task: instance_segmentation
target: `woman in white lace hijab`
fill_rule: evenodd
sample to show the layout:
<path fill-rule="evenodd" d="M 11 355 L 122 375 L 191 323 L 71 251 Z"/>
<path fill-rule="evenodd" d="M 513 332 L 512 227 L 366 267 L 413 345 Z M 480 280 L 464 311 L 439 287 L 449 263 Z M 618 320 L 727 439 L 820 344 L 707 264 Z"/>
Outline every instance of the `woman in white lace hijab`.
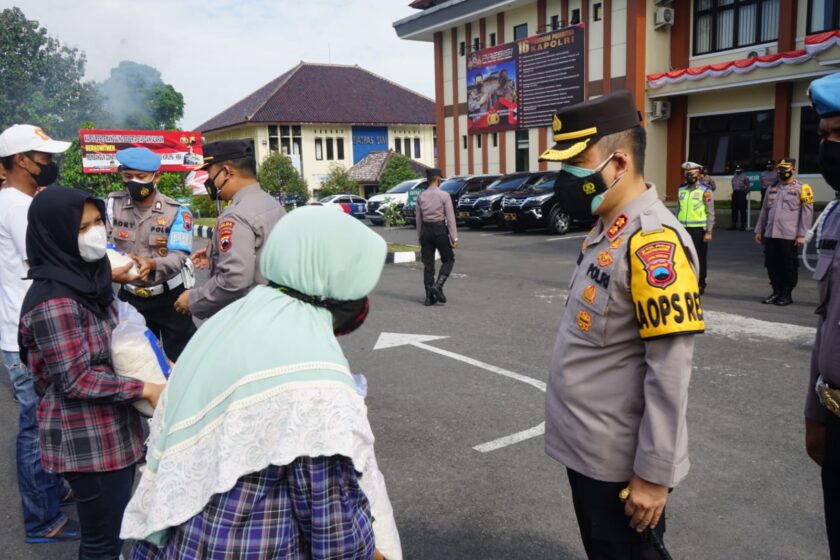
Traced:
<path fill-rule="evenodd" d="M 217 558 L 308 559 L 402 559 L 400 544 L 384 482 L 376 462 L 367 411 L 336 338 L 360 326 L 369 310 L 367 296 L 377 284 L 385 259 L 385 241 L 353 218 L 318 207 L 305 207 L 289 214 L 274 228 L 261 255 L 261 272 L 272 284 L 257 287 L 246 297 L 224 309 L 202 326 L 179 359 L 152 421 L 146 469 L 124 516 L 122 538 L 138 540 L 131 549 L 132 560 Z"/>

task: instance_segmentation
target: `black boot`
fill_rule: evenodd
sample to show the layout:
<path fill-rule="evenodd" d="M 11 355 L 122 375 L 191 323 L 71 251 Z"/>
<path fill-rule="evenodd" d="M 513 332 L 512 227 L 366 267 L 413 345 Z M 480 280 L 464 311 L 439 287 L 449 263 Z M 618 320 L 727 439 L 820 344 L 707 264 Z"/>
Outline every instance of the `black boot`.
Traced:
<path fill-rule="evenodd" d="M 426 296 L 424 302 L 424 306 L 430 306 L 435 304 L 437 299 L 432 286 L 425 286 L 425 292 Z"/>
<path fill-rule="evenodd" d="M 773 285 L 773 293 L 769 296 L 762 300 L 762 304 L 774 304 L 778 300 L 781 295 L 781 289 Z"/>
<path fill-rule="evenodd" d="M 785 306 L 793 304 L 792 295 L 792 289 L 788 288 L 783 289 L 781 294 L 773 303 L 778 306 Z"/>
<path fill-rule="evenodd" d="M 440 303 L 446 303 L 447 299 L 443 291 L 443 287 L 448 278 L 448 275 L 439 274 L 437 281 L 431 288 L 433 294 Z"/>

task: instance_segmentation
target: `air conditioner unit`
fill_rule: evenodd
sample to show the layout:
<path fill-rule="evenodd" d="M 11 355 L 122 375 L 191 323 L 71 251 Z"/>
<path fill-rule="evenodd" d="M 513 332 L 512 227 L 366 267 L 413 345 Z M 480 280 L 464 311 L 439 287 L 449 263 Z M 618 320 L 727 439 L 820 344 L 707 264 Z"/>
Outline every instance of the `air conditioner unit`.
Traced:
<path fill-rule="evenodd" d="M 654 29 L 664 29 L 672 26 L 674 22 L 674 9 L 667 7 L 659 7 L 655 9 L 654 20 Z"/>
<path fill-rule="evenodd" d="M 768 47 L 756 47 L 748 52 L 746 58 L 753 58 L 761 56 L 766 56 L 768 53 Z"/>
<path fill-rule="evenodd" d="M 673 0 L 655 0 L 655 5 L 660 6 L 670 6 L 673 2 Z"/>
<path fill-rule="evenodd" d="M 669 101 L 657 100 L 652 101 L 651 120 L 665 120 L 670 118 L 671 112 L 671 105 Z"/>

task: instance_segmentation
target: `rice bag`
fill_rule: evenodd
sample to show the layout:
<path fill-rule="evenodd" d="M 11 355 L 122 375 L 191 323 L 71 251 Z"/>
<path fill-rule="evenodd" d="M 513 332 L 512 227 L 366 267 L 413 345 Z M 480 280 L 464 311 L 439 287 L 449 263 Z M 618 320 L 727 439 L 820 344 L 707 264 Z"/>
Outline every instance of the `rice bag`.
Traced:
<path fill-rule="evenodd" d="M 128 256 L 118 251 L 114 245 L 109 243 L 106 252 L 112 270 L 120 268 L 130 263 L 132 264 L 131 268 L 128 271 L 129 279 L 133 280 L 139 277 L 139 272 L 135 262 Z"/>

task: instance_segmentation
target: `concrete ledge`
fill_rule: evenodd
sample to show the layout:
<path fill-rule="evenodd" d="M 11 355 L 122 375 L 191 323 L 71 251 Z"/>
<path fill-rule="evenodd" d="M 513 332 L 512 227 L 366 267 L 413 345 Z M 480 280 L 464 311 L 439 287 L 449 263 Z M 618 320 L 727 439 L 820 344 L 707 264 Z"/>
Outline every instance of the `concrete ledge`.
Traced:
<path fill-rule="evenodd" d="M 399 251 L 397 252 L 388 252 L 386 256 L 386 264 L 402 264 L 416 262 L 421 262 L 421 254 L 419 251 L 415 252 L 407 251 Z M 435 255 L 435 260 L 440 260 L 440 255 L 437 251 Z"/>

